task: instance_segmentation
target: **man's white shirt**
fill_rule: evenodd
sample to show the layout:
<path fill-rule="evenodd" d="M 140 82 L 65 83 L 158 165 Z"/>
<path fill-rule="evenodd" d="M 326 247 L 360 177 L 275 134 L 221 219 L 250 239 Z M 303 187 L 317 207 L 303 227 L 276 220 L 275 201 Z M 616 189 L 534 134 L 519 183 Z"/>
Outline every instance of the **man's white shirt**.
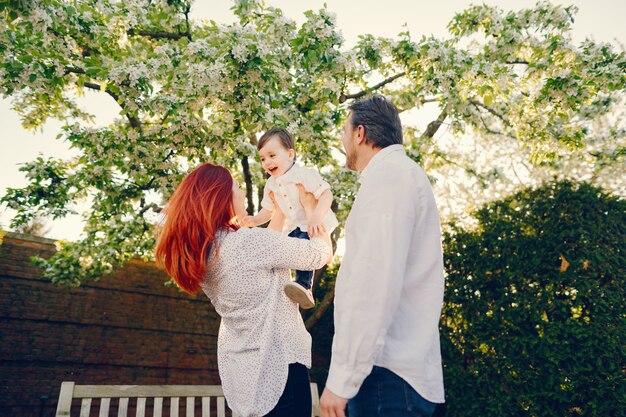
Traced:
<path fill-rule="evenodd" d="M 330 369 L 326 385 L 333 393 L 344 398 L 353 398 L 374 365 L 386 368 L 400 376 L 427 400 L 437 403 L 444 403 L 444 391 L 438 327 L 444 293 L 444 275 L 439 214 L 427 175 L 414 161 L 407 157 L 401 145 L 392 145 L 381 150 L 370 160 L 359 179 L 361 186 L 346 223 L 345 234 L 345 254 L 337 277 L 334 317 L 335 331 Z"/>

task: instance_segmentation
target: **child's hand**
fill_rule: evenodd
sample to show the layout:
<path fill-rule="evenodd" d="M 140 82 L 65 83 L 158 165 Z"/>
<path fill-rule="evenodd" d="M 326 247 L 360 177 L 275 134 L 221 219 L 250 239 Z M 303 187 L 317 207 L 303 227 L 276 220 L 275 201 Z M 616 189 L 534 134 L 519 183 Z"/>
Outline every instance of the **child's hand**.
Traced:
<path fill-rule="evenodd" d="M 241 226 L 246 227 L 254 227 L 256 226 L 253 216 L 247 215 L 240 220 Z"/>

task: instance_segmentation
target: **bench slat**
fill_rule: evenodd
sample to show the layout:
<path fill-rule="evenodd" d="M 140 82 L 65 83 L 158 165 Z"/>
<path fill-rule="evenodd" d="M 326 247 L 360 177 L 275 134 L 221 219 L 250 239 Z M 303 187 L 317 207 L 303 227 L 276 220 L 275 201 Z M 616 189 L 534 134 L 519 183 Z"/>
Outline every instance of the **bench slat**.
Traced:
<path fill-rule="evenodd" d="M 217 400 L 217 417 L 225 417 L 225 401 L 224 397 L 218 397 Z"/>
<path fill-rule="evenodd" d="M 210 397 L 202 397 L 202 417 L 210 417 Z"/>
<path fill-rule="evenodd" d="M 118 413 L 118 417 L 127 417 L 129 399 L 127 398 L 120 398 L 119 401 Z"/>
<path fill-rule="evenodd" d="M 99 417 L 108 417 L 109 413 L 110 402 L 110 398 L 102 398 L 101 401 L 99 412 Z"/>
<path fill-rule="evenodd" d="M 321 415 L 320 406 L 320 399 L 318 391 L 318 388 L 316 383 L 311 383 L 311 387 L 312 407 L 312 415 L 313 417 L 317 417 Z"/>
<path fill-rule="evenodd" d="M 162 412 L 163 398 L 161 397 L 155 397 L 154 400 L 154 404 L 153 417 L 162 417 Z"/>
<path fill-rule="evenodd" d="M 173 397 L 171 398 L 170 407 L 170 417 L 178 417 L 179 415 L 179 398 L 177 397 Z"/>
<path fill-rule="evenodd" d="M 191 396 L 195 397 L 208 396 L 214 397 L 223 396 L 223 391 L 221 386 L 217 385 L 75 385 L 73 391 L 73 398 L 93 398 L 146 397 L 184 397 Z"/>
<path fill-rule="evenodd" d="M 73 397 L 74 386 L 75 384 L 74 382 L 66 381 L 67 382 L 62 382 L 59 397 L 56 414 L 56 417 L 69 417 L 70 415 L 71 405 Z"/>
<path fill-rule="evenodd" d="M 187 397 L 186 400 L 186 417 L 194 417 L 195 405 L 195 398 L 193 397 Z"/>
<path fill-rule="evenodd" d="M 145 417 L 145 413 L 146 399 L 145 397 L 139 397 L 138 399 L 137 397 L 137 402 L 136 417 Z"/>
<path fill-rule="evenodd" d="M 89 417 L 92 399 L 90 398 L 83 398 L 81 402 L 81 404 L 80 417 Z"/>

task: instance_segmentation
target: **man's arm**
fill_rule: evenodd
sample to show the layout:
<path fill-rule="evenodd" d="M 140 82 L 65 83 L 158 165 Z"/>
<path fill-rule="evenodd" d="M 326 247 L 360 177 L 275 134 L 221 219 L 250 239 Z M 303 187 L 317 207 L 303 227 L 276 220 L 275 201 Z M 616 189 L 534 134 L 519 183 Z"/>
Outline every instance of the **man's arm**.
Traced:
<path fill-rule="evenodd" d="M 351 227 L 346 232 L 346 251 L 337 279 L 335 303 L 335 333 L 333 344 L 331 365 L 326 386 L 333 395 L 346 399 L 351 398 L 358 392 L 363 381 L 369 374 L 378 355 L 384 347 L 385 336 L 398 307 L 403 289 L 405 271 L 415 218 L 414 194 L 398 183 L 392 184 L 382 178 L 372 181 L 360 191 L 357 211 L 351 214 Z M 327 395 L 329 399 L 336 400 L 333 396 Z"/>

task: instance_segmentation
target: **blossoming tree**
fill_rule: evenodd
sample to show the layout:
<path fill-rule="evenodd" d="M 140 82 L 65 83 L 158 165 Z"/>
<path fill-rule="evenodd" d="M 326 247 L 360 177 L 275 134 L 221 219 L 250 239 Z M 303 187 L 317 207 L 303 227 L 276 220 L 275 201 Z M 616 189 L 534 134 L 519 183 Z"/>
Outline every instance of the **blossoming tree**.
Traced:
<path fill-rule="evenodd" d="M 264 178 L 254 152 L 257 135 L 272 125 L 284 126 L 296 135 L 299 159 L 319 167 L 332 185 L 340 218 L 345 216 L 355 192 L 354 176 L 339 165 L 334 152 L 341 152 L 340 129 L 348 103 L 374 91 L 390 96 L 403 112 L 435 105 L 439 116 L 423 126 L 407 126 L 405 142 L 409 154 L 429 169 L 440 192 L 452 183 L 450 168 L 459 167 L 484 181 L 491 174 L 471 168 L 472 160 L 453 146 L 440 144 L 435 135 L 443 125 L 462 144 L 469 132 L 483 148 L 505 150 L 503 159 L 521 155 L 520 162 L 560 161 L 559 157 L 575 148 L 595 152 L 589 170 L 597 169 L 597 160 L 624 160 L 624 127 L 612 117 L 625 89 L 626 57 L 610 45 L 587 40 L 575 46 L 570 36 L 575 8 L 539 3 L 534 8 L 510 12 L 487 6 L 473 6 L 455 16 L 449 25 L 450 38 L 424 37 L 415 41 L 407 31 L 392 39 L 363 34 L 355 47 L 346 49 L 332 13 L 326 9 L 306 12 L 304 24 L 296 24 L 279 10 L 253 0 L 234 0 L 235 24 L 191 21 L 189 0 L 79 0 L 71 2 L 60 0 L 9 1 L 1 6 L 4 17 L 0 34 L 0 92 L 11 99 L 26 128 L 38 128 L 51 117 L 67 122 L 58 136 L 80 152 L 70 160 L 38 159 L 22 167 L 31 183 L 22 189 L 9 189 L 1 201 L 18 212 L 11 225 L 23 224 L 38 216 L 64 217 L 79 201 L 88 201 L 91 209 L 84 214 L 84 237 L 78 242 L 59 242 L 59 250 L 51 259 L 38 261 L 51 280 L 76 285 L 86 278 L 97 278 L 134 256 L 150 260 L 160 208 L 189 167 L 206 160 L 227 166 L 246 184 L 249 212 L 255 211 Z M 81 110 L 74 99 L 85 89 L 95 90 L 119 104 L 119 117 L 109 126 L 96 128 L 90 123 L 97 109 Z M 599 117 L 603 117 L 605 128 L 595 132 Z"/>

